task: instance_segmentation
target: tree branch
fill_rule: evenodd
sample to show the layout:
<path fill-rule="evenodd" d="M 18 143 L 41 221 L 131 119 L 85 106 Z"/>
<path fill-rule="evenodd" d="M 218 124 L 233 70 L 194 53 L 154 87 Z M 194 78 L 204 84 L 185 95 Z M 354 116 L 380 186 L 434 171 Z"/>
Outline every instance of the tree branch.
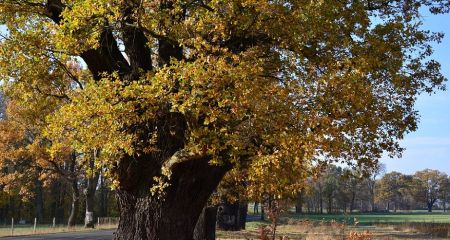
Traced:
<path fill-rule="evenodd" d="M 170 59 L 173 58 L 180 60 L 183 58 L 183 48 L 177 44 L 175 44 L 164 39 L 159 39 L 158 44 L 159 62 L 159 66 L 161 67 L 170 63 Z M 172 0 L 164 0 L 166 1 L 161 1 L 160 9 L 172 9 L 173 5 Z M 171 21 L 178 21 L 184 18 L 183 14 L 182 16 L 172 17 Z"/>
<path fill-rule="evenodd" d="M 96 49 L 90 49 L 80 54 L 80 56 L 85 62 L 96 80 L 101 79 L 103 73 L 108 73 L 110 74 L 116 71 L 118 72 L 120 76 L 124 76 L 130 73 L 130 67 L 124 56 L 120 52 L 117 42 L 112 33 L 112 30 L 105 26 L 100 36 L 100 47 Z M 62 20 L 62 12 L 66 6 L 59 0 L 48 0 L 46 6 L 47 16 L 57 24 L 60 24 Z"/>
<path fill-rule="evenodd" d="M 133 80 L 138 78 L 140 70 L 148 71 L 152 70 L 151 50 L 148 45 L 148 40 L 141 28 L 134 25 L 134 22 L 138 21 L 133 15 L 135 11 L 139 6 L 134 0 L 130 2 L 125 2 L 126 5 L 123 7 L 121 12 L 123 24 L 122 25 L 122 39 L 125 46 L 125 51 L 129 59 L 131 71 L 129 78 L 129 80 Z"/>

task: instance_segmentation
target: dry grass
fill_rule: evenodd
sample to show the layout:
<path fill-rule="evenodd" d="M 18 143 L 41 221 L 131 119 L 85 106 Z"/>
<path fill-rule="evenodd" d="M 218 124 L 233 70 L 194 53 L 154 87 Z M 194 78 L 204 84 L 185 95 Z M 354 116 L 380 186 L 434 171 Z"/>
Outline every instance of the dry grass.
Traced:
<path fill-rule="evenodd" d="M 433 237 L 444 238 L 448 238 L 450 235 L 449 236 L 450 228 L 450 224 L 442 223 L 414 223 L 410 222 L 412 223 L 405 223 L 394 226 L 394 229 L 397 230 L 407 232 L 420 233 L 424 233 L 429 235 Z"/>
<path fill-rule="evenodd" d="M 279 226 L 278 225 L 276 239 L 315 239 L 325 240 L 330 239 L 343 239 L 356 240 L 371 239 L 369 238 L 355 238 L 355 236 L 360 236 L 359 231 L 355 231 L 353 226 L 348 226 L 344 224 L 333 221 L 332 222 L 301 220 L 288 220 L 287 222 Z M 247 240 L 252 239 L 261 239 L 261 230 L 265 225 L 260 225 L 256 227 L 251 227 L 246 230 L 235 232 L 218 231 L 217 235 L 218 239 L 225 239 L 229 240 L 234 239 L 239 240 L 243 239 Z M 369 233 L 365 234 L 369 236 Z"/>
<path fill-rule="evenodd" d="M 113 229 L 118 226 L 114 224 L 101 224 L 100 226 L 96 225 L 95 229 L 86 228 L 82 225 L 78 225 L 70 228 L 65 225 L 58 225 L 54 227 L 50 225 L 38 225 L 35 231 L 32 225 L 15 225 L 13 233 L 10 227 L 0 227 L 0 237 L 13 236 L 18 236 L 38 234 L 60 233 L 65 232 L 93 231 L 101 229 Z"/>
<path fill-rule="evenodd" d="M 277 228 L 276 240 L 295 240 L 299 239 L 306 240 L 381 240 L 430 239 L 446 239 L 450 224 L 435 224 L 431 223 L 425 224 L 414 224 L 410 223 L 406 224 L 366 226 L 348 225 L 334 221 L 329 222 L 325 221 L 293 220 L 287 220 Z M 266 239 L 261 237 L 261 227 L 268 225 L 264 223 L 252 224 L 245 230 L 237 232 L 232 232 L 218 231 L 217 238 L 221 240 L 251 240 Z"/>
<path fill-rule="evenodd" d="M 299 220 L 285 218 L 280 221 L 281 225 L 277 226 L 277 231 L 276 240 L 368 240 L 389 240 L 422 239 L 447 239 L 450 228 L 450 224 L 436 223 L 417 223 L 387 224 L 367 226 L 348 225 L 341 222 L 333 221 L 321 221 Z M 53 233 L 65 232 L 84 231 L 94 231 L 100 229 L 114 229 L 118 225 L 105 223 L 98 226 L 94 229 L 87 229 L 81 225 L 71 228 L 61 225 L 54 228 L 49 225 L 38 225 L 35 232 L 32 225 L 19 225 L 14 228 L 14 236 Z M 246 230 L 236 232 L 226 231 L 217 231 L 217 240 L 256 240 L 261 239 L 261 232 L 264 227 L 268 226 L 268 222 L 249 222 Z M 11 236 L 11 229 L 3 226 L 0 230 L 0 237 Z"/>

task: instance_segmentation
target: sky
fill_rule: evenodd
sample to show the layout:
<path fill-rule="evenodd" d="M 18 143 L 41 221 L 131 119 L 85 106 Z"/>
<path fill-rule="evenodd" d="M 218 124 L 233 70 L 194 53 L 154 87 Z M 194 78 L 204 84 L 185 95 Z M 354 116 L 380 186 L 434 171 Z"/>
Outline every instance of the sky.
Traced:
<path fill-rule="evenodd" d="M 446 84 L 448 89 L 447 91 L 440 91 L 432 95 L 424 94 L 418 97 L 416 108 L 421 116 L 418 128 L 415 132 L 408 134 L 401 142 L 402 147 L 406 148 L 401 158 L 391 159 L 385 156 L 381 160 L 386 166 L 386 172 L 395 171 L 410 174 L 427 168 L 434 169 L 444 172 L 450 175 L 450 19 L 450 14 L 440 15 L 436 16 L 424 11 L 423 15 L 424 29 L 428 29 L 436 32 L 442 32 L 446 35 L 440 44 L 433 44 L 435 51 L 432 57 L 440 62 L 442 66 L 442 72 L 449 80 Z"/>

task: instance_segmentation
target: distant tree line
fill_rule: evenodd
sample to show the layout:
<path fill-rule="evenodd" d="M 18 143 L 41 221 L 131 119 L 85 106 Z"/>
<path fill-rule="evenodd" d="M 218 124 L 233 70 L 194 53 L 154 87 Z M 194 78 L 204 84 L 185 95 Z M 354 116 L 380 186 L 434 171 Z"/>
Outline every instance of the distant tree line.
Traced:
<path fill-rule="evenodd" d="M 55 179 L 49 184 L 43 184 L 41 180 L 36 179 L 33 191 L 25 197 L 20 193 L 20 189 L 6 189 L 1 185 L 0 198 L 0 224 L 10 224 L 12 218 L 14 218 L 16 223 L 32 223 L 35 217 L 39 223 L 52 223 L 54 217 L 56 224 L 67 224 L 74 208 L 74 212 L 71 221 L 75 224 L 85 224 L 86 204 L 86 192 L 80 192 L 77 201 L 73 202 L 73 190 L 71 186 L 72 183 L 63 178 Z M 92 210 L 94 223 L 97 217 L 105 217 L 118 216 L 117 211 L 117 206 L 114 195 L 104 177 L 101 177 L 95 192 L 94 203 Z M 86 179 L 79 179 L 76 183 L 80 189 L 85 189 L 86 185 Z"/>
<path fill-rule="evenodd" d="M 447 203 L 449 199 L 450 181 L 446 173 L 441 172 L 437 170 L 426 169 L 415 173 L 411 175 L 397 172 L 391 172 L 384 174 L 384 168 L 382 165 L 377 167 L 374 171 L 367 173 L 360 172 L 356 170 L 333 165 L 329 165 L 319 177 L 309 179 L 309 184 L 297 194 L 296 202 L 296 209 L 297 213 L 328 213 L 373 212 L 382 212 L 404 210 L 425 209 L 430 212 L 434 209 L 440 209 L 447 210 Z"/>
<path fill-rule="evenodd" d="M 44 150 L 45 140 L 41 140 L 36 132 L 37 124 L 30 124 L 30 119 L 39 119 L 34 113 L 24 112 L 22 108 L 5 99 L 0 91 L 0 223 L 9 224 L 13 217 L 17 223 L 32 223 L 35 217 L 39 223 L 52 223 L 54 218 L 57 224 L 67 224 L 71 226 L 84 223 L 88 227 L 93 227 L 95 217 L 117 216 L 117 206 L 112 190 L 103 170 L 92 166 L 95 153 L 90 156 L 86 154 L 78 154 L 68 153 L 61 156 L 66 157 L 61 161 L 54 161 L 49 158 L 48 153 Z M 89 169 L 80 167 L 76 160 L 90 161 Z M 37 114 L 40 109 L 36 109 Z"/>

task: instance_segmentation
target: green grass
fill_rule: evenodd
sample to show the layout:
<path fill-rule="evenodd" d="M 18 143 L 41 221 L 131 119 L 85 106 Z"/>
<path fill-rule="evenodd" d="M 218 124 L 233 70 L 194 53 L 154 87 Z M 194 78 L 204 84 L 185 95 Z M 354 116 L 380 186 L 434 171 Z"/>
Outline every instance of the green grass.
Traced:
<path fill-rule="evenodd" d="M 330 221 L 334 220 L 340 222 L 344 222 L 348 224 L 353 224 L 355 216 L 360 225 L 385 224 L 393 224 L 413 222 L 450 223 L 450 212 L 444 212 L 441 210 L 435 210 L 431 213 L 429 213 L 425 210 L 414 210 L 385 213 L 365 213 L 339 214 L 294 214 L 295 209 L 289 209 L 290 213 L 285 217 L 296 219 L 306 219 L 318 221 Z M 256 226 L 258 224 L 265 223 L 269 224 L 269 222 L 250 222 L 250 227 Z M 249 214 L 253 214 L 253 204 L 250 202 L 248 209 Z"/>
<path fill-rule="evenodd" d="M 381 224 L 392 224 L 412 222 L 423 222 L 446 223 L 450 223 L 450 213 L 444 213 L 440 212 L 428 213 L 420 211 L 415 212 L 391 213 L 365 213 L 343 214 L 303 214 L 305 215 L 289 213 L 288 216 L 289 218 L 298 219 L 304 219 L 320 221 L 330 221 L 334 220 L 340 222 L 344 222 L 348 224 L 353 224 L 355 219 L 359 222 L 360 225 Z"/>

